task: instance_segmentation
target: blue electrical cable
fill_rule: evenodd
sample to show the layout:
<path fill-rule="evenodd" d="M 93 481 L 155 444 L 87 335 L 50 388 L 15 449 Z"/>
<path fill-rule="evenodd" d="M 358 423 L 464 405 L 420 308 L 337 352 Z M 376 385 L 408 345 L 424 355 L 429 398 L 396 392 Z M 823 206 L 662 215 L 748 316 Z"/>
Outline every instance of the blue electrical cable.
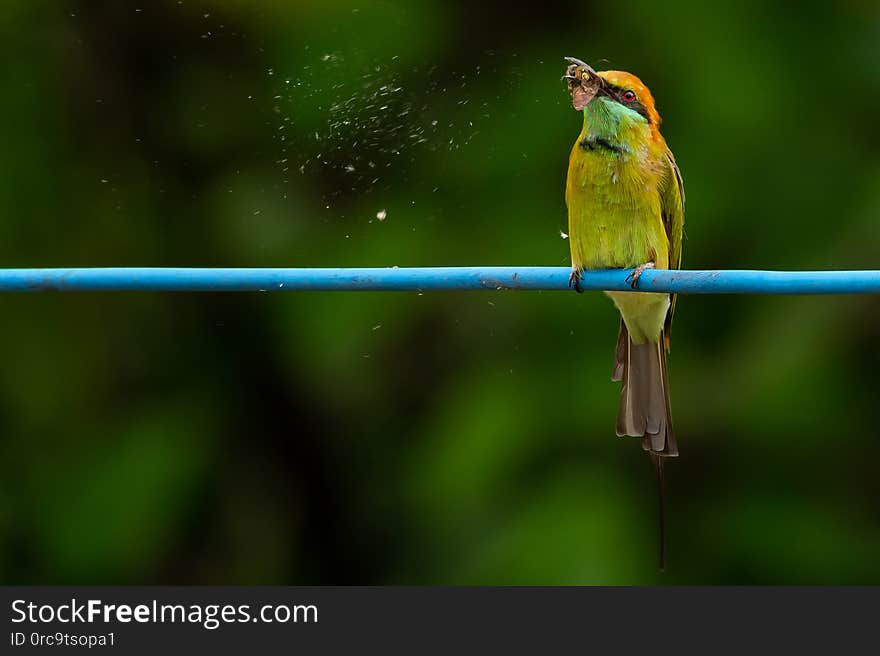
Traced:
<path fill-rule="evenodd" d="M 434 291 L 502 289 L 569 291 L 569 267 L 454 267 L 382 268 L 90 268 L 0 269 L 0 292 L 69 291 L 364 291 Z M 638 280 L 638 290 L 690 294 L 756 293 L 761 294 L 815 294 L 880 293 L 880 270 L 851 271 L 663 270 L 646 270 Z M 585 271 L 579 287 L 586 290 L 631 290 L 628 270 Z"/>

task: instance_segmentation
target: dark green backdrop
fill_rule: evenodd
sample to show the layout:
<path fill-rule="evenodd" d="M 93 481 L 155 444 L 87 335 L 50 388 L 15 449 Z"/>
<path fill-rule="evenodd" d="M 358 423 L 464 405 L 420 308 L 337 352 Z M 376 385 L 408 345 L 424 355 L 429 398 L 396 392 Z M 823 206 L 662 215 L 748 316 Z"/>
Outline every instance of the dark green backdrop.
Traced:
<path fill-rule="evenodd" d="M 0 579 L 17 583 L 420 583 L 441 584 L 880 583 L 880 521 L 878 301 L 872 297 L 685 297 L 679 300 L 670 366 L 681 458 L 669 466 L 669 573 L 656 573 L 654 479 L 638 443 L 613 437 L 618 387 L 608 381 L 618 318 L 600 294 L 484 293 L 412 294 L 46 294 L 0 298 Z M 560 80 L 564 54 L 635 72 L 652 88 L 689 194 L 684 261 L 686 268 L 878 268 L 880 264 L 880 25 L 876 3 L 540 2 L 407 2 L 144 1 L 140 2 L 10 2 L 0 14 L 0 122 L 0 263 L 4 266 L 199 266 L 568 265 L 563 190 L 568 151 L 581 126 Z"/>

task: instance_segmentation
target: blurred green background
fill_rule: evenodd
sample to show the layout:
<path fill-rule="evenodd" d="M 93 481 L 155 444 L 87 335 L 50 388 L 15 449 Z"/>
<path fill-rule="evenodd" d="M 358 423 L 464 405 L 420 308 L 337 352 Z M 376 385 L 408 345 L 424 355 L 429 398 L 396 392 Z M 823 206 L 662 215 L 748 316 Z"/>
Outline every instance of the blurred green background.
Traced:
<path fill-rule="evenodd" d="M 609 378 L 618 320 L 610 302 L 599 294 L 484 293 L 165 294 L 0 295 L 0 578 L 7 583 L 572 584 L 745 584 L 880 583 L 880 428 L 877 420 L 880 319 L 876 297 L 684 297 L 679 302 L 670 364 L 673 404 L 682 457 L 668 466 L 669 573 L 656 573 L 654 477 L 637 441 L 614 438 L 618 388 Z M 568 265 L 563 188 L 569 150 L 581 127 L 560 79 L 566 54 L 637 73 L 653 89 L 688 195 L 684 264 L 688 268 L 880 268 L 880 26 L 876 2 L 803 3 L 509 2 L 194 1 L 94 2 L 7 2 L 1 15 L 0 265 L 6 266 L 201 266 Z"/>

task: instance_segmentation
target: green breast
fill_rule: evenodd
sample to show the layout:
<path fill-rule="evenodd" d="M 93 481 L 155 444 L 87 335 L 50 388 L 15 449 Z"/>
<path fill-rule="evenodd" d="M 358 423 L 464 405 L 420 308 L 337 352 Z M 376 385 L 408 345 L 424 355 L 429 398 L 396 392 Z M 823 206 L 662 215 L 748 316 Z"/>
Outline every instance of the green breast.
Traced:
<path fill-rule="evenodd" d="M 573 265 L 579 268 L 628 268 L 653 260 L 658 268 L 668 267 L 668 243 L 662 220 L 659 190 L 659 169 L 653 164 L 646 148 L 629 151 L 614 142 L 603 143 L 585 130 L 572 150 L 568 174 L 566 195 L 569 217 L 569 235 Z"/>

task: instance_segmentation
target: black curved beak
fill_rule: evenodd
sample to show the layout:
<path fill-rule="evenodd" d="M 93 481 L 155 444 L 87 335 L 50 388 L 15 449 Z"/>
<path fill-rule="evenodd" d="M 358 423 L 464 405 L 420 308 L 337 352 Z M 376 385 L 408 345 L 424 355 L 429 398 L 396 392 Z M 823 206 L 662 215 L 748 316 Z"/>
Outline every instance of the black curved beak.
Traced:
<path fill-rule="evenodd" d="M 572 57 L 563 57 L 567 62 L 588 72 L 593 76 L 598 76 L 597 72 L 588 64 L 579 59 Z M 564 76 L 568 78 L 568 75 Z"/>
<path fill-rule="evenodd" d="M 563 78 L 571 84 L 580 83 L 586 79 L 584 75 L 585 72 L 591 82 L 597 82 L 601 84 L 601 79 L 596 71 L 587 63 L 577 58 L 571 57 L 563 57 L 569 64 Z"/>

